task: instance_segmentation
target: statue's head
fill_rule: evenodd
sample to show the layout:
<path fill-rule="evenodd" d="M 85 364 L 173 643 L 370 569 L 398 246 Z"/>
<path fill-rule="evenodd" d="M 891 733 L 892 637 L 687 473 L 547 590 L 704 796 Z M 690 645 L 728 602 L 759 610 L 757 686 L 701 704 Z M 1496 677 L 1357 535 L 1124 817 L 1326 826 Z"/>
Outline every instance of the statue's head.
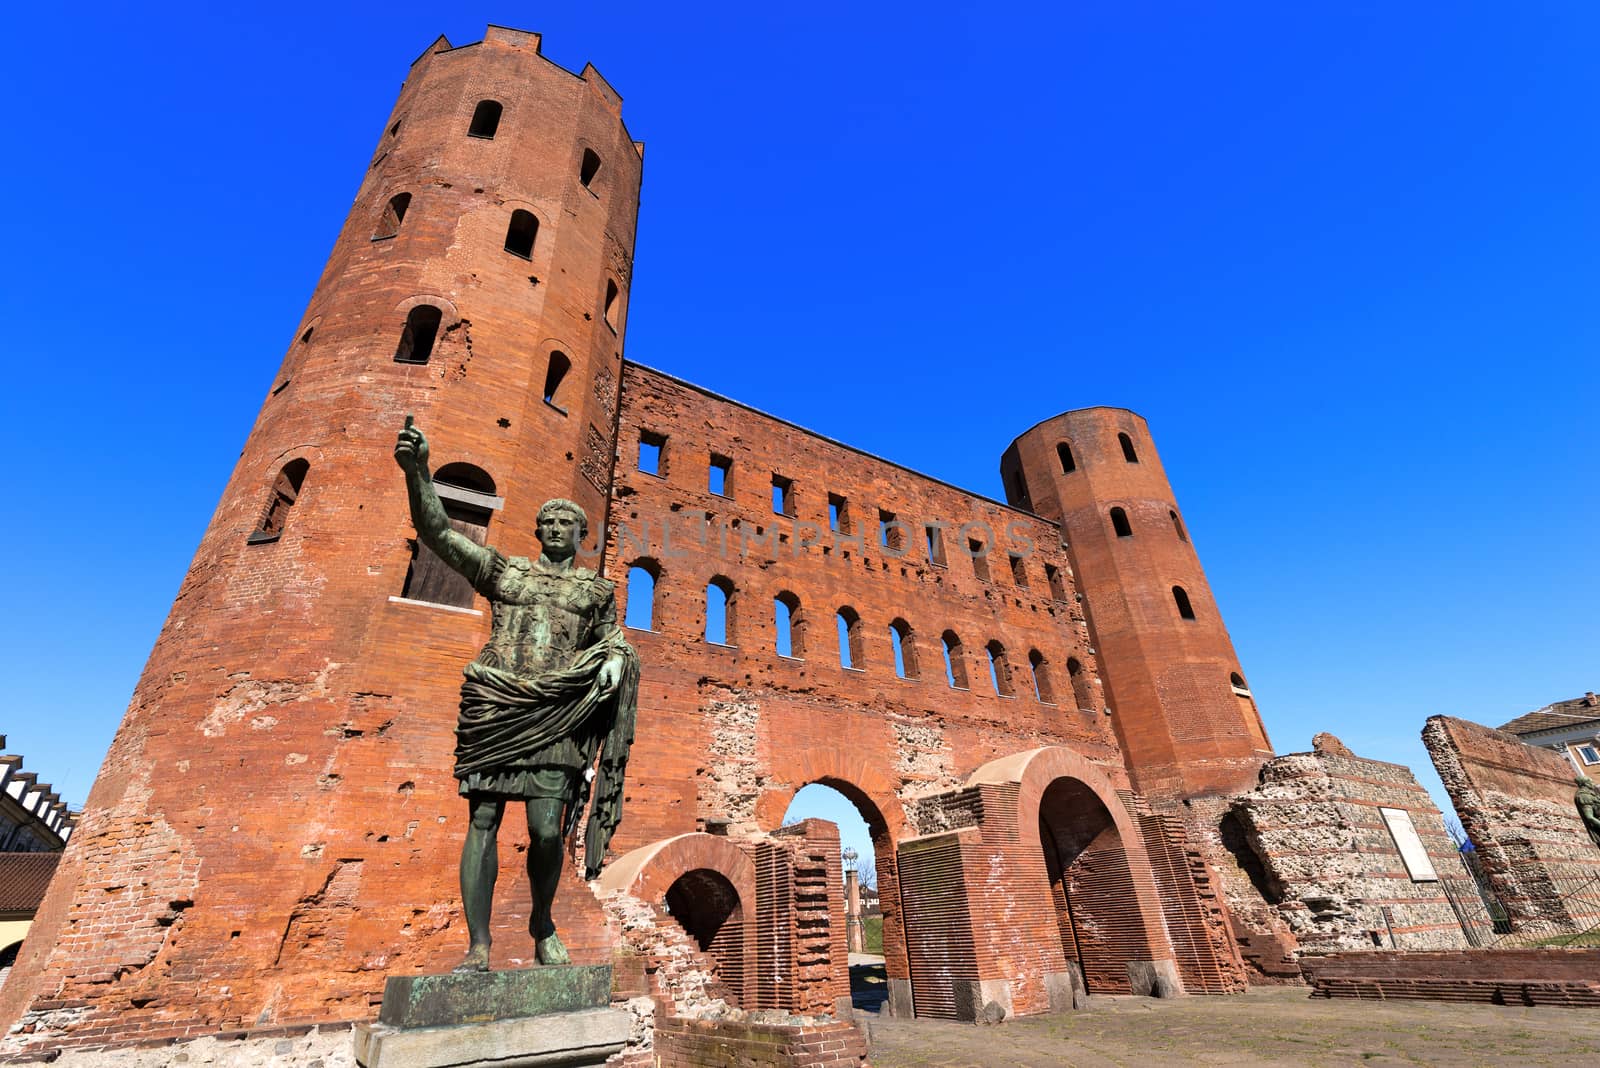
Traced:
<path fill-rule="evenodd" d="M 568 499 L 552 499 L 543 504 L 536 519 L 538 535 L 548 556 L 555 549 L 555 555 L 573 552 L 588 534 L 588 523 L 586 514 L 580 505 Z M 559 520 L 570 520 L 571 528 Z M 570 542 L 566 532 L 571 529 Z"/>

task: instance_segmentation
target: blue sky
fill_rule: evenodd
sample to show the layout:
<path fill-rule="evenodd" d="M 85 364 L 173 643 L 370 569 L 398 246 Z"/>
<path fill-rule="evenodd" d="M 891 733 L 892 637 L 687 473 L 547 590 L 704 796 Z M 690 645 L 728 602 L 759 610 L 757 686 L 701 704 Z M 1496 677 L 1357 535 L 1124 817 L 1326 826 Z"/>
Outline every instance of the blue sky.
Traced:
<path fill-rule="evenodd" d="M 69 22 L 37 5 L 13 12 L 4 94 L 9 380 L 0 398 L 0 440 L 13 466 L 0 535 L 8 566 L 0 636 L 9 749 L 80 804 L 342 221 L 408 64 L 439 32 L 468 43 L 491 21 L 543 31 L 547 56 L 575 70 L 591 59 L 625 96 L 629 130 L 649 144 L 626 355 L 951 482 L 999 496 L 998 457 L 1016 433 L 1062 410 L 1103 403 L 1146 415 L 1276 747 L 1294 752 L 1326 728 L 1364 755 L 1406 762 L 1437 789 L 1417 735 L 1426 716 L 1444 712 L 1493 724 L 1597 686 L 1596 408 L 1600 230 L 1593 114 L 1600 82 L 1600 9 L 1581 4 L 1247 5 L 683 5 L 539 5 L 275 6 L 240 15 L 175 5 L 78 5 Z"/>

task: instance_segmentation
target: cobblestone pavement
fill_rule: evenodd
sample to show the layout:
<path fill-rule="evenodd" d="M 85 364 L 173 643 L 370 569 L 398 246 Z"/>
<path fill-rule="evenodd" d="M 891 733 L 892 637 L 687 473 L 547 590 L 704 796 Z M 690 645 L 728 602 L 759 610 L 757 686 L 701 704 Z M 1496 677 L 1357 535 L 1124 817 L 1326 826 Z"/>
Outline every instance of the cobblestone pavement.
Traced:
<path fill-rule="evenodd" d="M 1155 1065 L 1296 1066 L 1379 1065 L 1473 1066 L 1600 1066 L 1600 1010 L 1545 1007 L 1528 1008 L 1407 1001 L 1310 1000 L 1304 987 L 1267 987 L 1234 997 L 1189 997 L 1164 1000 L 1126 997 L 1097 997 L 1081 1012 L 1012 1020 L 995 1027 L 857 1014 L 872 1030 L 871 1062 L 875 1068 L 922 1066 L 1000 1068 L 1047 1066 L 1142 1068 Z"/>

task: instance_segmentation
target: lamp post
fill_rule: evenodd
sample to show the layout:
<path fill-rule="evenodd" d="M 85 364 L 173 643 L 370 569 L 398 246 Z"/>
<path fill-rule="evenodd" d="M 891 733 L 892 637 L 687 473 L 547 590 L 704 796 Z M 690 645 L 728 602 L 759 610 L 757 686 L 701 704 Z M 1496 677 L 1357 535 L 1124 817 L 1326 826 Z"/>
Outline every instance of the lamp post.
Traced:
<path fill-rule="evenodd" d="M 864 943 L 857 869 L 856 865 L 859 855 L 858 851 L 851 847 L 845 847 L 841 853 L 845 871 L 847 952 L 856 953 L 864 953 Z"/>

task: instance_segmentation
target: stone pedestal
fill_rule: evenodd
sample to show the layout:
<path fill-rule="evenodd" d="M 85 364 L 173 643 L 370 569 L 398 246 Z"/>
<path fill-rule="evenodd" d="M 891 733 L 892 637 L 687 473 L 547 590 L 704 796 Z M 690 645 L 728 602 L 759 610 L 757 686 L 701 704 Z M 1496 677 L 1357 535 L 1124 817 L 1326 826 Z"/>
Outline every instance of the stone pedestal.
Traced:
<path fill-rule="evenodd" d="M 388 978 L 378 1023 L 357 1025 L 354 1054 L 361 1068 L 468 1068 L 473 1065 L 518 1068 L 599 1065 L 624 1047 L 632 1020 L 626 1011 L 610 1008 L 611 970 L 608 966 L 556 966 L 474 974 L 395 976 Z"/>

